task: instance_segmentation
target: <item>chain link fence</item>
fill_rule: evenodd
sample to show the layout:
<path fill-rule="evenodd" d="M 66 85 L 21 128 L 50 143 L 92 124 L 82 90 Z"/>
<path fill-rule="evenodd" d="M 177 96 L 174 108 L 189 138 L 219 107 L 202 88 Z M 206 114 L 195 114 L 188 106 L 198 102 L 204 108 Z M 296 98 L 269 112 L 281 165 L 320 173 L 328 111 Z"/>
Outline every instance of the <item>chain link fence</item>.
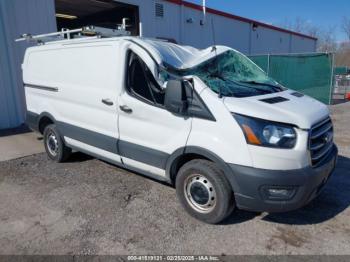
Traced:
<path fill-rule="evenodd" d="M 346 99 L 348 99 L 350 92 L 350 68 L 348 67 L 335 67 L 334 70 L 334 85 L 333 98 L 333 102 L 336 102 L 336 100 L 340 101 L 345 98 Z"/>

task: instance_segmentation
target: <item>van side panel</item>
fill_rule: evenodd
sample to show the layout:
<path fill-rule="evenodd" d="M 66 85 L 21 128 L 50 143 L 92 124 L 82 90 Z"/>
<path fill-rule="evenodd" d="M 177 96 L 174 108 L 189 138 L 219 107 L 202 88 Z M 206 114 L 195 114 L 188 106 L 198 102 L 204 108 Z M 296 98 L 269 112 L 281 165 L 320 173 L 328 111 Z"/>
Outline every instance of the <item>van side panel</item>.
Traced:
<path fill-rule="evenodd" d="M 117 43 L 87 43 L 66 45 L 41 46 L 28 49 L 23 67 L 25 88 L 28 111 L 39 115 L 44 112 L 50 113 L 58 123 L 62 133 L 74 139 L 96 147 L 97 135 L 99 143 L 106 144 L 107 148 L 101 148 L 117 154 L 118 125 L 117 104 L 117 95 L 119 86 L 117 84 L 118 60 Z M 102 99 L 109 99 L 114 105 L 112 107 L 102 103 Z M 110 141 L 115 141 L 111 149 Z"/>

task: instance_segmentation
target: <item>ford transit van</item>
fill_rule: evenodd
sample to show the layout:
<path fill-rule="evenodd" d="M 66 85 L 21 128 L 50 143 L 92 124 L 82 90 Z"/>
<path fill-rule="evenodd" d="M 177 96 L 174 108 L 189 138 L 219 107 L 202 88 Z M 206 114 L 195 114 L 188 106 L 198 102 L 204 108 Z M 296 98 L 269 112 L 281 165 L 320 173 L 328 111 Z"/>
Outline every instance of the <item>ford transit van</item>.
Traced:
<path fill-rule="evenodd" d="M 333 141 L 333 127 L 327 106 L 303 94 L 286 88 L 266 75 L 264 71 L 240 52 L 225 46 L 213 46 L 203 50 L 162 41 L 138 37 L 123 36 L 104 38 L 82 38 L 54 41 L 28 48 L 22 65 L 27 109 L 26 123 L 33 129 L 43 134 L 45 149 L 50 159 L 59 162 L 66 161 L 73 149 L 125 168 L 175 185 L 178 200 L 187 212 L 197 219 L 210 223 L 218 223 L 227 217 L 235 208 L 254 211 L 283 212 L 300 208 L 316 197 L 325 185 L 334 169 L 337 156 L 337 148 Z"/>

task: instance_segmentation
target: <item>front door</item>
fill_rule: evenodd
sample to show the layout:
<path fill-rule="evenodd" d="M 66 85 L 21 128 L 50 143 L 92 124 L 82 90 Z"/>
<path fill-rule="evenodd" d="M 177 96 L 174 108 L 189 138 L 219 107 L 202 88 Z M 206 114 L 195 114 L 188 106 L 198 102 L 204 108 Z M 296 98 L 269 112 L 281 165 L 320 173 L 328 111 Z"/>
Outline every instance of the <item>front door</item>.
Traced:
<path fill-rule="evenodd" d="M 126 167 L 137 169 L 156 175 L 165 176 L 165 167 L 168 157 L 177 149 L 185 146 L 191 127 L 191 118 L 175 115 L 167 111 L 164 107 L 164 91 L 155 80 L 149 68 L 138 55 L 130 51 L 127 60 L 127 72 L 126 76 L 125 87 L 119 97 L 119 130 L 120 134 L 119 147 L 119 152 Z"/>

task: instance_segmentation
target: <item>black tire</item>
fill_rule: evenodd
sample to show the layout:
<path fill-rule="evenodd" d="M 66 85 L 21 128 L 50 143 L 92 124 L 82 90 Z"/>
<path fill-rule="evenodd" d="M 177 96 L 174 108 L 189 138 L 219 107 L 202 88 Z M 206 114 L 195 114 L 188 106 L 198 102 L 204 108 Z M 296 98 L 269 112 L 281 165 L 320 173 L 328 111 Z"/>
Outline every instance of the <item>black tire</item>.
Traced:
<path fill-rule="evenodd" d="M 205 160 L 197 159 L 199 160 L 193 160 L 182 166 L 178 172 L 176 179 L 176 190 L 179 201 L 187 212 L 192 216 L 201 221 L 212 224 L 217 224 L 231 214 L 235 207 L 234 196 L 230 184 L 227 180 L 223 172 L 215 163 Z M 200 187 L 199 192 L 204 193 L 205 198 L 200 198 L 195 194 L 192 195 L 192 190 L 197 190 L 193 192 L 198 192 L 198 185 Z M 195 197 L 199 202 L 201 201 L 207 205 L 203 210 L 199 210 L 204 206 L 197 207 L 201 205 L 196 202 Z"/>
<path fill-rule="evenodd" d="M 54 161 L 59 163 L 63 162 L 67 160 L 71 154 L 72 150 L 68 147 L 65 144 L 55 124 L 51 124 L 47 126 L 46 126 L 44 130 L 44 144 L 46 152 L 50 159 Z"/>

